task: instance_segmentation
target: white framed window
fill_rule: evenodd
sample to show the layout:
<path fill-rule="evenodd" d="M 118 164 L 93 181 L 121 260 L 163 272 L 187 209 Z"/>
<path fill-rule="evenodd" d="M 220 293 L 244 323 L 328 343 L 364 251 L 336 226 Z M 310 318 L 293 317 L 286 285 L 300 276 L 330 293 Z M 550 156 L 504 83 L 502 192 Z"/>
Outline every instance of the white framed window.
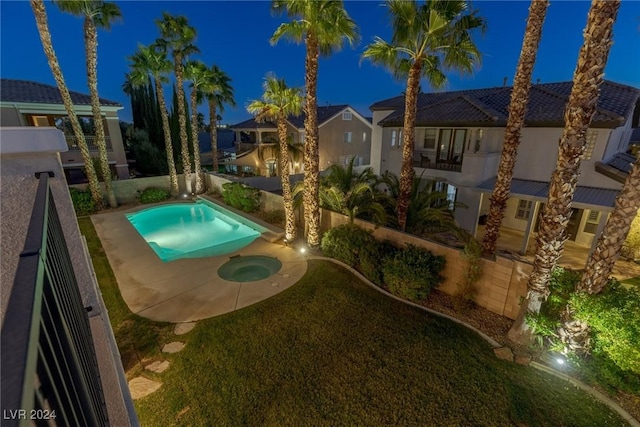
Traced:
<path fill-rule="evenodd" d="M 585 150 L 583 156 L 583 160 L 588 160 L 592 158 L 593 153 L 596 143 L 598 134 L 598 130 L 588 130 L 586 136 L 586 141 Z"/>
<path fill-rule="evenodd" d="M 482 141 L 484 134 L 483 129 L 478 129 L 476 132 L 476 137 L 474 149 L 474 153 L 478 152 L 480 150 Z"/>
<path fill-rule="evenodd" d="M 49 121 L 47 116 L 37 116 L 35 115 L 31 117 L 33 122 L 33 126 L 39 127 L 43 126 L 48 127 L 46 126 L 50 126 Z"/>
<path fill-rule="evenodd" d="M 348 121 L 352 120 L 352 113 L 349 111 L 344 111 L 342 114 L 342 120 L 346 120 Z"/>
<path fill-rule="evenodd" d="M 437 129 L 433 128 L 428 128 L 424 130 L 423 147 L 424 149 L 435 150 L 436 148 Z"/>
<path fill-rule="evenodd" d="M 368 133 L 364 132 L 362 134 L 362 142 L 367 142 L 367 134 Z"/>
<path fill-rule="evenodd" d="M 352 141 L 352 132 L 344 132 L 343 137 L 343 142 L 347 143 L 351 143 Z"/>
<path fill-rule="evenodd" d="M 391 147 L 397 147 L 398 143 L 397 139 L 398 133 L 396 130 L 392 130 L 391 133 Z"/>
<path fill-rule="evenodd" d="M 583 230 L 585 233 L 594 234 L 596 233 L 599 221 L 600 221 L 601 211 L 590 210 Z"/>
<path fill-rule="evenodd" d="M 300 134 L 300 144 L 304 144 L 306 139 L 305 136 L 307 135 L 303 134 Z"/>
<path fill-rule="evenodd" d="M 515 216 L 516 219 L 528 220 L 529 217 L 531 212 L 532 206 L 532 201 L 528 200 L 520 199 L 518 203 L 518 205 Z"/>

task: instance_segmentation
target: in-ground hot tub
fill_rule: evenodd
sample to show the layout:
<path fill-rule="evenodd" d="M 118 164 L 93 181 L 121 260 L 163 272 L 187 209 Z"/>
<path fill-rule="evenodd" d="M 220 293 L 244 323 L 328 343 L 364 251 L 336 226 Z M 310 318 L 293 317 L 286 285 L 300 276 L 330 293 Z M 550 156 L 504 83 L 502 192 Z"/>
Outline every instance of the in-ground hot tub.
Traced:
<path fill-rule="evenodd" d="M 257 256 L 237 256 L 232 258 L 218 269 L 218 275 L 225 280 L 237 282 L 250 282 L 265 279 L 277 273 L 282 268 L 282 264 L 277 258 L 255 255 Z"/>

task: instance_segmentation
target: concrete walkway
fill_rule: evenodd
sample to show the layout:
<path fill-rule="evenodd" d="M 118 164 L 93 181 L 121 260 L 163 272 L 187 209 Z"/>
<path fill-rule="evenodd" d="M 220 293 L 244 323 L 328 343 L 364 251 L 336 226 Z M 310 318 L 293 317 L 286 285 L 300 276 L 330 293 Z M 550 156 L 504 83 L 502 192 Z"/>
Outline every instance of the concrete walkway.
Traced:
<path fill-rule="evenodd" d="M 230 312 L 253 304 L 277 294 L 297 282 L 306 273 L 307 263 L 304 257 L 294 250 L 279 243 L 271 243 L 260 238 L 241 250 L 224 256 L 178 260 L 166 263 L 162 262 L 126 218 L 125 214 L 148 208 L 148 205 L 129 210 L 95 215 L 91 218 L 114 273 L 124 300 L 132 312 L 155 321 L 180 322 L 196 321 Z M 235 255 L 263 255 L 277 258 L 283 265 L 280 271 L 267 279 L 242 283 L 223 280 L 217 274 L 218 268 Z"/>

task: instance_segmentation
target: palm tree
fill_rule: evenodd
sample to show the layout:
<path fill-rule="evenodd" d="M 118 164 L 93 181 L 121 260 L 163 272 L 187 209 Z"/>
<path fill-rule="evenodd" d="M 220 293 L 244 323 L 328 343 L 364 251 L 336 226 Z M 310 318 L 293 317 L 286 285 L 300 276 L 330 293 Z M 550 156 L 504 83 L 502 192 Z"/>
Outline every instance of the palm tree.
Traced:
<path fill-rule="evenodd" d="M 191 167 L 187 129 L 187 116 L 183 80 L 184 82 L 184 62 L 189 55 L 200 52 L 199 50 L 193 43 L 196 37 L 196 32 L 195 28 L 189 25 L 186 17 L 182 16 L 173 16 L 164 11 L 162 19 L 156 21 L 160 31 L 161 38 L 156 41 L 158 45 L 163 47 L 172 54 L 174 62 L 174 71 L 176 80 L 177 92 L 179 129 L 184 178 L 185 176 L 185 185 L 187 193 L 192 194 Z"/>
<path fill-rule="evenodd" d="M 332 0 L 273 0 L 272 9 L 278 13 L 285 13 L 292 21 L 279 25 L 271 39 L 273 45 L 283 38 L 299 43 L 305 42 L 306 47 L 305 70 L 305 80 L 306 100 L 304 106 L 305 119 L 304 123 L 305 133 L 304 156 L 304 204 L 307 244 L 312 248 L 317 248 L 320 244 L 319 168 L 317 105 L 317 85 L 318 59 L 320 54 L 327 56 L 342 47 L 346 41 L 353 45 L 357 38 L 357 26 L 346 12 L 342 1 Z"/>
<path fill-rule="evenodd" d="M 129 78 L 134 86 L 145 85 L 153 78 L 155 85 L 156 97 L 160 106 L 160 110 L 170 181 L 170 191 L 173 196 L 177 195 L 179 191 L 177 174 L 173 152 L 173 147 L 169 119 L 163 85 L 163 83 L 168 82 L 168 75 L 172 69 L 172 65 L 168 58 L 165 50 L 157 45 L 153 44 L 147 47 L 143 46 L 139 46 L 138 51 L 134 55 L 130 57 L 132 71 Z"/>
<path fill-rule="evenodd" d="M 191 92 L 190 96 L 191 106 L 191 127 L 193 151 L 194 155 L 195 183 L 195 194 L 203 193 L 204 189 L 201 173 L 201 165 L 198 135 L 198 114 L 197 109 L 198 105 L 203 98 L 205 93 L 209 91 L 208 86 L 212 78 L 210 69 L 201 61 L 189 61 L 185 66 L 186 78 L 191 81 Z"/>
<path fill-rule="evenodd" d="M 235 107 L 234 95 L 232 86 L 230 85 L 231 79 L 227 74 L 214 64 L 211 68 L 210 80 L 206 86 L 207 90 L 205 94 L 207 98 L 209 108 L 210 128 L 210 139 L 212 151 L 213 171 L 218 173 L 217 136 L 217 127 L 218 111 L 223 112 L 225 103 Z"/>
<path fill-rule="evenodd" d="M 528 342 L 532 333 L 526 322 L 526 314 L 539 312 L 541 304 L 549 295 L 549 282 L 552 272 L 562 252 L 566 237 L 566 228 L 570 218 L 572 201 L 577 183 L 579 168 L 586 144 L 586 134 L 595 111 L 599 95 L 599 88 L 603 80 L 604 70 L 612 43 L 612 29 L 620 4 L 620 0 L 612 0 L 608 1 L 592 0 L 584 33 L 584 42 L 580 50 L 578 60 L 573 79 L 573 85 L 565 111 L 565 126 L 560 141 L 556 169 L 552 174 L 549 189 L 548 201 L 545 205 L 537 239 L 537 249 L 532 272 L 529 278 L 527 295 L 521 306 L 520 312 L 509 333 L 513 341 Z"/>
<path fill-rule="evenodd" d="M 549 0 L 532 0 L 529 11 L 522 47 L 512 90 L 509 111 L 497 177 L 492 196 L 486 224 L 486 229 L 483 244 L 484 251 L 490 254 L 495 254 L 496 245 L 510 192 L 510 187 L 523 125 L 531 86 L 531 78 L 541 37 L 543 25 L 549 3 Z"/>
<path fill-rule="evenodd" d="M 391 44 L 378 37 L 366 49 L 362 56 L 391 69 L 396 78 L 406 78 L 405 106 L 403 136 L 402 162 L 400 178 L 400 190 L 397 213 L 400 230 L 405 230 L 409 205 L 409 199 L 414 176 L 412 163 L 414 148 L 415 122 L 420 80 L 425 77 L 433 88 L 442 88 L 447 80 L 443 69 L 453 69 L 465 73 L 471 73 L 474 67 L 480 61 L 480 54 L 471 37 L 471 32 L 476 29 L 485 29 L 485 21 L 474 11 L 468 12 L 468 4 L 462 0 L 441 1 L 437 0 L 428 0 L 421 6 L 416 1 L 396 0 L 388 0 L 387 4 L 392 22 L 393 34 Z"/>
<path fill-rule="evenodd" d="M 44 51 L 61 96 L 63 103 L 71 124 L 85 167 L 85 169 L 89 184 L 89 188 L 92 198 L 96 206 L 102 207 L 103 202 L 102 193 L 85 138 L 76 114 L 74 110 L 73 105 L 69 91 L 65 83 L 61 68 L 54 50 L 49 29 L 45 5 L 43 0 L 29 0 L 36 20 L 36 24 Z"/>
<path fill-rule="evenodd" d="M 296 236 L 295 216 L 289 174 L 289 146 L 287 138 L 287 117 L 291 115 L 297 115 L 301 114 L 303 98 L 300 89 L 287 87 L 284 79 L 278 79 L 274 74 L 268 74 L 263 85 L 264 92 L 261 100 L 255 100 L 248 105 L 247 110 L 256 116 L 257 122 L 275 120 L 277 124 L 279 143 L 279 170 L 282 184 L 285 215 L 285 238 L 288 242 L 292 242 Z"/>
<path fill-rule="evenodd" d="M 102 117 L 98 92 L 97 65 L 97 28 L 110 29 L 111 23 L 121 17 L 120 9 L 115 3 L 98 0 L 56 0 L 55 2 L 61 10 L 84 19 L 84 34 L 87 76 L 90 93 L 91 103 L 94 120 L 96 144 L 98 148 L 100 167 L 110 207 L 117 207 L 117 201 L 112 186 L 111 171 L 108 161 L 105 138 L 104 123 Z"/>

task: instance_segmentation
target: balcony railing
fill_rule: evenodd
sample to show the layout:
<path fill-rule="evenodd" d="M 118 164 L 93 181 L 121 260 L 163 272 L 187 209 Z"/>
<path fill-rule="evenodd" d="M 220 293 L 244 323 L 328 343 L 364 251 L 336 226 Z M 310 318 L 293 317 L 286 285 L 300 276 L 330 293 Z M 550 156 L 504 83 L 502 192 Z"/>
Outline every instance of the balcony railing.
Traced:
<path fill-rule="evenodd" d="M 105 426 L 109 425 L 87 312 L 82 303 L 77 282 L 49 184 L 49 172 L 39 173 L 39 184 L 23 251 L 20 257 L 1 333 L 2 393 L 3 426 L 51 425 L 86 426 Z"/>
<path fill-rule="evenodd" d="M 78 145 L 77 138 L 73 136 L 66 135 L 65 137 L 68 147 L 70 151 L 79 151 L 80 149 Z M 91 135 L 85 135 L 85 140 L 87 144 L 90 151 L 98 151 L 98 146 L 96 141 L 96 137 Z M 107 151 L 112 151 L 112 144 L 109 136 L 105 136 L 105 141 Z"/>
<path fill-rule="evenodd" d="M 415 160 L 413 163 L 413 167 L 418 167 L 428 169 L 444 170 L 448 171 L 461 172 L 462 166 L 461 162 L 446 160 L 442 160 L 432 161 L 428 156 L 421 155 L 419 160 Z"/>

